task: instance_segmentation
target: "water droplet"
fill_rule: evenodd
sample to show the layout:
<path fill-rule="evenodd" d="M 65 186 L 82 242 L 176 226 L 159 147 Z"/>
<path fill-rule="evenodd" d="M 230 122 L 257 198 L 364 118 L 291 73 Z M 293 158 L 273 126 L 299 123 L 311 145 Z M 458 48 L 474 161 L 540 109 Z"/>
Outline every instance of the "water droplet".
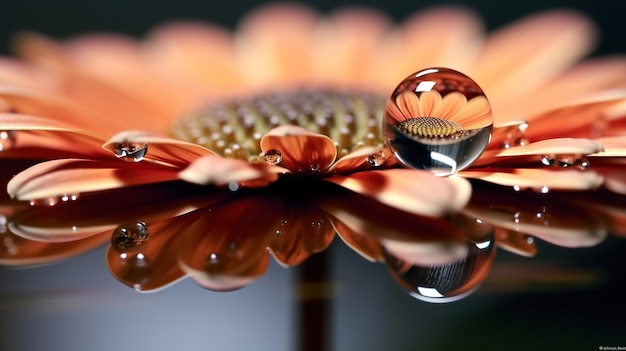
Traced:
<path fill-rule="evenodd" d="M 80 194 L 74 193 L 72 194 L 65 194 L 59 197 L 60 201 L 64 202 L 68 202 L 75 201 L 78 199 L 79 195 Z"/>
<path fill-rule="evenodd" d="M 147 241 L 149 237 L 147 226 L 145 223 L 139 221 L 135 223 L 127 225 L 119 225 L 114 231 L 111 238 L 111 246 L 116 250 L 123 253 L 135 251 L 143 247 Z"/>
<path fill-rule="evenodd" d="M 279 150 L 272 149 L 265 152 L 263 157 L 266 163 L 273 165 L 279 164 L 282 160 L 282 155 Z"/>
<path fill-rule="evenodd" d="M 506 126 L 499 126 L 506 134 L 505 138 L 502 143 L 502 148 L 509 148 L 517 146 L 523 146 L 528 145 L 529 141 L 525 136 L 525 133 L 529 126 L 528 122 L 524 120 L 509 121 Z"/>
<path fill-rule="evenodd" d="M 142 160 L 147 153 L 148 149 L 148 144 L 145 142 L 121 142 L 112 144 L 111 149 L 115 154 L 119 158 L 125 161 L 132 162 L 138 162 Z"/>
<path fill-rule="evenodd" d="M 546 166 L 549 166 L 561 168 L 569 168 L 573 167 L 577 168 L 581 170 L 585 170 L 589 168 L 590 164 L 587 158 L 584 157 L 580 154 L 547 154 L 541 156 L 541 163 Z"/>
<path fill-rule="evenodd" d="M 366 157 L 366 161 L 371 165 L 375 167 L 381 166 L 384 162 L 386 158 L 386 156 L 383 150 L 379 150 L 375 153 L 371 154 Z"/>
<path fill-rule="evenodd" d="M 456 301 L 467 297 L 479 287 L 489 271 L 496 251 L 493 238 L 489 240 L 482 240 L 478 242 L 467 241 L 468 253 L 464 258 L 448 264 L 433 266 L 419 266 L 404 261 L 392 255 L 388 254 L 386 262 L 391 274 L 399 285 L 412 296 L 420 300 L 433 303 L 444 303 Z"/>
<path fill-rule="evenodd" d="M 383 128 L 386 140 L 398 160 L 406 166 L 418 169 L 427 169 L 438 175 L 450 175 L 469 166 L 482 154 L 490 140 L 493 118 L 490 105 L 482 89 L 470 78 L 459 72 L 444 68 L 431 68 L 414 73 L 402 81 L 390 96 L 384 116 Z"/>
<path fill-rule="evenodd" d="M 212 264 L 216 264 L 218 261 L 218 257 L 216 253 L 211 253 L 208 257 L 208 261 Z"/>
<path fill-rule="evenodd" d="M 319 172 L 320 170 L 320 165 L 318 163 L 314 163 L 310 165 L 310 170 L 313 172 Z"/>
<path fill-rule="evenodd" d="M 0 152 L 7 150 L 11 148 L 15 145 L 16 139 L 16 131 L 11 130 L 9 131 L 0 131 Z"/>
<path fill-rule="evenodd" d="M 288 222 L 287 220 L 283 218 L 282 220 L 281 218 L 280 224 L 281 226 L 285 226 Z"/>

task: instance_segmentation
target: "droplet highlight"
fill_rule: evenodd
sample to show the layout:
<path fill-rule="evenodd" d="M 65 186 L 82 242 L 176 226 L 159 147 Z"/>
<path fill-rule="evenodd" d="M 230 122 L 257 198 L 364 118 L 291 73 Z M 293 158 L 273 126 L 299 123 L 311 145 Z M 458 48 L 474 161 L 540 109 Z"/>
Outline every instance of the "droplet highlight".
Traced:
<path fill-rule="evenodd" d="M 119 252 L 124 253 L 138 250 L 143 247 L 149 238 L 148 226 L 143 222 L 137 221 L 136 223 L 127 225 L 119 225 L 114 231 L 111 238 L 111 246 Z"/>
<path fill-rule="evenodd" d="M 580 154 L 547 154 L 541 156 L 541 163 L 546 166 L 561 168 L 577 168 L 581 170 L 585 170 L 589 168 L 590 164 L 589 160 Z"/>
<path fill-rule="evenodd" d="M 273 149 L 266 151 L 263 156 L 264 159 L 266 163 L 271 165 L 275 165 L 279 164 L 282 160 L 282 155 L 280 151 Z"/>
<path fill-rule="evenodd" d="M 472 79 L 457 71 L 445 68 L 431 68 L 414 73 L 403 80 L 393 92 L 388 100 L 384 115 L 383 128 L 386 142 L 398 160 L 407 167 L 429 170 L 438 175 L 450 175 L 468 167 L 479 157 L 486 148 L 491 138 L 493 119 L 490 105 L 483 91 Z"/>
<path fill-rule="evenodd" d="M 143 160 L 147 153 L 148 149 L 148 144 L 145 142 L 121 142 L 112 144 L 110 148 L 119 159 L 129 162 L 138 162 Z"/>
<path fill-rule="evenodd" d="M 10 130 L 12 131 L 0 131 L 0 152 L 5 151 L 10 149 L 15 145 L 16 139 L 16 131 Z"/>

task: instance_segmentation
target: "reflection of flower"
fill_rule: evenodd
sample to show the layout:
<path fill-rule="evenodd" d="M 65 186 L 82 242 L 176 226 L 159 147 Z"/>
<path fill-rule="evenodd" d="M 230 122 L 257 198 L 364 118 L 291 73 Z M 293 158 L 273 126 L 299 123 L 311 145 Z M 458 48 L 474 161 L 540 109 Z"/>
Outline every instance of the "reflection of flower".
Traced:
<path fill-rule="evenodd" d="M 540 190 L 590 190 L 603 184 L 613 192 L 626 193 L 624 177 L 617 171 L 625 152 L 623 118 L 626 62 L 619 58 L 596 59 L 571 67 L 592 45 L 591 25 L 579 15 L 564 11 L 537 15 L 484 39 L 478 21 L 468 12 L 454 8 L 434 9 L 411 18 L 401 27 L 393 28 L 379 13 L 357 10 L 339 12 L 322 21 L 307 9 L 287 4 L 263 9 L 248 17 L 234 36 L 208 24 L 182 23 L 161 27 L 142 43 L 119 36 L 85 36 L 62 44 L 30 33 L 20 38 L 17 48 L 24 60 L 0 60 L 0 157 L 31 163 L 12 163 L 17 174 L 7 185 L 13 199 L 32 202 L 6 219 L 15 233 L 41 240 L 62 242 L 108 236 L 121 223 L 146 223 L 151 233 L 144 252 L 123 253 L 118 266 L 109 256 L 110 269 L 141 289 L 154 289 L 188 273 L 206 287 L 221 289 L 243 284 L 232 276 L 258 276 L 267 262 L 266 247 L 285 265 L 300 264 L 309 254 L 325 249 L 336 232 L 350 245 L 370 259 L 383 261 L 386 251 L 412 264 L 436 264 L 457 256 L 462 233 L 439 218 L 462 209 L 470 198 L 470 185 L 461 177 L 478 178 L 522 190 L 528 187 Z M 478 82 L 489 98 L 495 117 L 492 142 L 477 162 L 457 177 L 436 177 L 428 172 L 400 168 L 382 142 L 380 127 L 384 102 L 378 94 L 388 94 L 407 73 L 430 66 L 446 66 L 465 72 Z M 428 106 L 429 111 L 444 111 L 457 94 L 436 97 L 425 93 L 421 103 L 408 99 L 402 114 Z M 221 266 L 220 254 L 242 259 L 237 267 Z M 231 231 L 243 236 L 230 242 L 209 239 Z M 294 237 L 276 236 L 281 224 L 300 234 Z M 181 247 L 181 267 L 172 263 L 175 247 Z M 218 284 L 209 271 L 231 274 Z M 165 280 L 147 284 L 143 279 L 156 273 Z M 257 255 L 241 255 L 249 246 L 259 250 Z M 214 234 L 199 238 L 199 227 Z M 416 224 L 430 233 L 412 233 Z M 261 234 L 253 241 L 247 233 L 252 230 Z M 131 257 L 142 270 L 132 270 Z M 171 137 L 162 136 L 171 124 Z M 538 29 L 554 35 L 535 35 Z M 171 117 L 188 112 L 175 122 Z M 154 256 L 170 257 L 155 262 Z"/>

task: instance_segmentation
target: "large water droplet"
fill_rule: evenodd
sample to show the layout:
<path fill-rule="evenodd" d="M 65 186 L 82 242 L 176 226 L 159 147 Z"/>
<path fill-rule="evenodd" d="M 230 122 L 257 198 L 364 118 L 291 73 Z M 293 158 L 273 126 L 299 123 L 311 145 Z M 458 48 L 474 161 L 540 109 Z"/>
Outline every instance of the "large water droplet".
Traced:
<path fill-rule="evenodd" d="M 147 226 L 145 223 L 139 221 L 129 225 L 119 225 L 114 231 L 111 238 L 111 246 L 119 252 L 124 253 L 138 250 L 144 246 L 149 237 Z"/>
<path fill-rule="evenodd" d="M 138 162 L 143 160 L 148 150 L 148 144 L 145 142 L 121 142 L 112 144 L 111 149 L 115 154 L 119 158 L 125 161 L 132 162 Z"/>
<path fill-rule="evenodd" d="M 275 165 L 281 162 L 282 160 L 282 155 L 279 150 L 272 149 L 265 152 L 263 157 L 264 157 L 265 162 L 271 165 Z"/>
<path fill-rule="evenodd" d="M 15 143 L 16 139 L 16 131 L 10 130 L 12 131 L 0 131 L 0 152 L 7 150 L 13 147 Z"/>
<path fill-rule="evenodd" d="M 400 162 L 409 167 L 429 170 L 438 175 L 450 175 L 469 166 L 481 155 L 490 141 L 493 118 L 490 105 L 482 89 L 470 78 L 459 72 L 444 68 L 431 68 L 414 73 L 403 80 L 391 94 L 384 115 L 383 128 L 386 141 Z"/>
<path fill-rule="evenodd" d="M 447 264 L 435 266 L 420 266 L 409 263 L 389 254 L 386 261 L 388 267 L 392 275 L 402 288 L 415 298 L 428 302 L 437 303 L 444 303 L 456 301 L 468 296 L 479 287 L 489 271 L 495 255 L 495 248 L 493 237 L 477 241 L 468 241 L 468 254 L 458 261 Z"/>

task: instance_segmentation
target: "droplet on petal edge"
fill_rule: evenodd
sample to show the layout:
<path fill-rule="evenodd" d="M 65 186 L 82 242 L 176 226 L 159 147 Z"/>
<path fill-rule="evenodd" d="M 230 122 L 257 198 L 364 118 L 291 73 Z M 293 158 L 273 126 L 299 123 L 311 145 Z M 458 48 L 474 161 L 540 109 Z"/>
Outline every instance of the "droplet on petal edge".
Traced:
<path fill-rule="evenodd" d="M 145 142 L 120 142 L 111 144 L 110 149 L 119 159 L 130 162 L 137 162 L 142 161 L 147 153 L 148 149 L 148 144 Z"/>
<path fill-rule="evenodd" d="M 472 79 L 457 71 L 445 68 L 429 68 L 415 73 L 404 79 L 395 89 L 388 100 L 383 119 L 383 129 L 386 142 L 398 160 L 407 167 L 430 170 L 437 175 L 451 175 L 471 165 L 485 150 L 491 138 L 493 119 L 490 105 L 483 91 Z"/>
<path fill-rule="evenodd" d="M 0 152 L 5 151 L 10 149 L 15 145 L 16 139 L 16 131 L 10 130 L 12 131 L 0 131 Z"/>
<path fill-rule="evenodd" d="M 378 151 L 374 153 L 367 156 L 366 160 L 370 165 L 374 167 L 378 167 L 382 165 L 385 161 L 386 159 L 386 155 L 384 151 L 382 150 L 378 150 Z"/>
<path fill-rule="evenodd" d="M 266 151 L 263 156 L 264 159 L 266 163 L 271 165 L 275 165 L 279 164 L 282 160 L 282 154 L 277 150 L 272 149 L 267 151 Z"/>
<path fill-rule="evenodd" d="M 111 239 L 111 246 L 119 252 L 124 253 L 138 250 L 144 246 L 149 237 L 147 226 L 145 223 L 139 221 L 129 225 L 120 225 L 114 230 Z"/>
<path fill-rule="evenodd" d="M 588 159 L 579 154 L 547 154 L 541 156 L 541 163 L 546 166 L 549 166 L 561 168 L 570 168 L 574 167 L 581 170 L 585 170 L 589 168 L 590 164 Z"/>

